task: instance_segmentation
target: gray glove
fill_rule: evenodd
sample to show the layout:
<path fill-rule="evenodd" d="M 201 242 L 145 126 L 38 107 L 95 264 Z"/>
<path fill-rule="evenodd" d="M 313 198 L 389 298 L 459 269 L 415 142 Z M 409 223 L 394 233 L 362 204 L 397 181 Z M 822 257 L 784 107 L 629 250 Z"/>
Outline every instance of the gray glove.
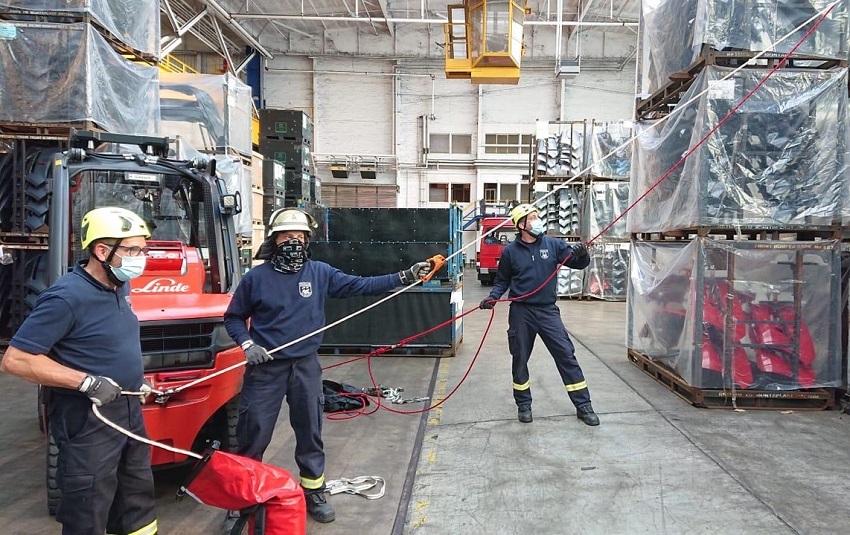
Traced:
<path fill-rule="evenodd" d="M 96 406 L 100 407 L 113 401 L 121 395 L 121 387 L 110 378 L 101 376 L 87 375 L 77 388 L 77 390 L 85 394 Z"/>
<path fill-rule="evenodd" d="M 273 360 L 273 358 L 265 348 L 254 343 L 253 340 L 248 340 L 241 345 L 249 365 L 255 365 Z"/>
<path fill-rule="evenodd" d="M 481 301 L 479 307 L 481 309 L 493 309 L 496 303 L 496 300 L 488 296 Z"/>
<path fill-rule="evenodd" d="M 572 254 L 574 258 L 580 258 L 588 255 L 587 247 L 581 242 L 576 243 L 570 244 L 572 248 L 573 252 Z"/>
<path fill-rule="evenodd" d="M 146 404 L 148 396 L 152 393 L 154 389 L 152 384 L 146 379 L 143 379 L 143 382 L 139 389 L 139 391 L 143 393 L 139 395 L 139 397 L 141 404 Z"/>
<path fill-rule="evenodd" d="M 427 276 L 431 270 L 431 264 L 428 262 L 418 262 L 409 268 L 398 273 L 401 283 L 406 285 L 414 282 L 421 277 Z"/>

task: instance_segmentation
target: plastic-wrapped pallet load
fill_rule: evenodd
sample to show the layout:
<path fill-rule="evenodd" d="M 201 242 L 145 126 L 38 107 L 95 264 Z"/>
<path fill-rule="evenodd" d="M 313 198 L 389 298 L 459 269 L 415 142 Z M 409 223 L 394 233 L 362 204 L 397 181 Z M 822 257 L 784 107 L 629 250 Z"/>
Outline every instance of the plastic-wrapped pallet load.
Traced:
<path fill-rule="evenodd" d="M 642 2 L 638 62 L 639 92 L 649 95 L 667 84 L 671 74 L 684 70 L 698 59 L 704 44 L 718 50 L 763 51 L 810 18 L 830 5 L 834 0 L 815 0 L 789 2 L 784 0 L 656 0 L 651 2 Z M 848 4 L 840 1 L 830 14 L 794 53 L 846 60 L 848 56 Z M 776 47 L 775 52 L 788 53 L 811 27 L 811 23 L 794 33 Z"/>
<path fill-rule="evenodd" d="M 634 242 L 632 250 L 627 329 L 627 347 L 675 370 L 689 385 L 705 389 L 730 388 L 764 390 L 788 390 L 819 387 L 839 387 L 842 383 L 842 365 L 840 313 L 840 253 L 838 240 L 811 242 L 785 241 L 728 241 L 700 238 L 690 242 Z"/>
<path fill-rule="evenodd" d="M 155 56 L 159 56 L 160 36 L 160 0 L 0 0 L 0 10 L 7 15 L 3 18 L 22 20 L 32 20 L 34 14 L 38 14 L 39 20 L 44 21 L 44 16 L 66 14 L 70 16 L 89 16 L 96 22 L 124 44 L 137 51 Z"/>
<path fill-rule="evenodd" d="M 630 242 L 609 242 L 600 240 L 594 243 L 590 249 L 591 261 L 585 273 L 583 294 L 586 296 L 609 301 L 621 301 L 626 300 L 629 275 Z"/>
<path fill-rule="evenodd" d="M 201 151 L 208 152 L 222 151 L 230 148 L 246 156 L 251 154 L 252 102 L 251 88 L 231 74 L 219 75 L 179 73 L 160 73 L 160 101 L 162 121 L 162 134 L 169 136 L 179 135 Z"/>
<path fill-rule="evenodd" d="M 598 177 L 625 180 L 629 178 L 631 166 L 631 143 L 626 143 L 632 136 L 632 124 L 629 120 L 624 122 L 602 123 L 593 123 L 585 144 L 585 160 L 590 166 L 589 174 Z"/>
<path fill-rule="evenodd" d="M 654 232 L 702 226 L 748 226 L 753 227 L 830 225 L 846 211 L 847 196 L 846 165 L 847 160 L 846 117 L 847 68 L 822 70 L 781 70 L 776 72 L 734 114 L 630 212 L 628 222 L 629 232 Z M 683 103 L 705 89 L 710 91 L 678 112 L 659 128 L 649 128 L 649 123 L 635 123 L 636 131 L 641 134 L 634 145 L 630 196 L 631 202 L 644 194 L 675 163 L 719 122 L 765 75 L 764 70 L 742 70 L 729 80 L 719 81 L 731 70 L 715 66 L 704 69 L 681 99 Z"/>
<path fill-rule="evenodd" d="M 595 238 L 629 207 L 629 182 L 592 181 L 585 190 L 584 200 L 582 212 L 582 238 L 586 241 Z M 628 239 L 629 235 L 626 228 L 626 217 L 622 217 L 602 235 L 598 237 L 604 240 L 619 240 Z"/>
<path fill-rule="evenodd" d="M 571 128 L 564 130 L 558 135 L 537 139 L 536 170 L 537 175 L 554 176 L 572 176 L 581 170 L 583 166 L 584 138 L 582 133 Z"/>
<path fill-rule="evenodd" d="M 69 123 L 91 121 L 106 131 L 130 134 L 151 134 L 159 131 L 158 68 L 130 62 L 113 50 L 100 34 L 88 24 L 80 23 L 67 25 L 23 22 L 5 22 L 0 28 L 0 121 L 35 123 Z"/>

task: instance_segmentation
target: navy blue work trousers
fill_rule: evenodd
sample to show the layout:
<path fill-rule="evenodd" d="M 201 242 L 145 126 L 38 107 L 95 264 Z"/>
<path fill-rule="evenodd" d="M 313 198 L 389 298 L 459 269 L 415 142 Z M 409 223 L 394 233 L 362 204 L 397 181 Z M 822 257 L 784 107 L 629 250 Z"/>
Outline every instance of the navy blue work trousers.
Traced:
<path fill-rule="evenodd" d="M 560 311 L 556 304 L 546 305 L 527 305 L 520 302 L 511 302 L 509 311 L 508 343 L 512 358 L 513 396 L 517 405 L 531 404 L 532 400 L 528 363 L 534 344 L 535 339 L 538 334 L 552 356 L 570 398 L 576 407 L 581 407 L 591 402 L 589 393 L 582 370 L 575 356 L 574 346 L 560 317 Z"/>
<path fill-rule="evenodd" d="M 300 471 L 301 483 L 307 492 L 324 490 L 324 476 L 325 460 L 322 437 L 323 408 L 322 373 L 318 354 L 300 358 L 283 358 L 256 365 L 248 365 L 245 370 L 237 428 L 237 453 L 260 461 L 271 440 L 284 398 L 289 406 L 290 424 L 294 432 L 296 442 L 295 459 Z"/>
<path fill-rule="evenodd" d="M 48 404 L 48 417 L 50 429 L 58 448 L 57 484 L 62 494 L 56 513 L 56 520 L 63 525 L 62 535 L 92 535 L 142 533 L 149 535 L 156 533 L 154 483 L 150 462 L 150 446 L 129 437 L 107 426 L 93 414 L 91 400 L 81 395 L 53 393 Z M 99 408 L 100 413 L 108 420 L 140 436 L 147 437 L 143 421 L 140 400 L 134 396 L 119 396 L 116 400 Z"/>

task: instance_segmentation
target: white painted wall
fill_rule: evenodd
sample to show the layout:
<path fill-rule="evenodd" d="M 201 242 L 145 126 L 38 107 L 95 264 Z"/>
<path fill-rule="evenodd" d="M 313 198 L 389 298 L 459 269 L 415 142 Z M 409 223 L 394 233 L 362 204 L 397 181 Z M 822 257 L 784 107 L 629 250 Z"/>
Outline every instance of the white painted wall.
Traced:
<path fill-rule="evenodd" d="M 554 76 L 554 42 L 549 28 L 537 27 L 527 39 L 521 79 L 518 85 L 474 85 L 464 80 L 447 80 L 444 75 L 442 49 L 434 43 L 443 42 L 442 29 L 411 24 L 392 38 L 369 37 L 348 29 L 334 30 L 312 39 L 293 35 L 288 44 L 290 55 L 282 55 L 269 62 L 264 84 L 267 107 L 308 109 L 314 120 L 314 153 L 350 155 L 394 155 L 399 171 L 381 176 L 380 183 L 395 182 L 398 187 L 398 206 L 428 206 L 428 182 L 471 184 L 473 198 L 482 198 L 484 182 L 498 183 L 500 200 L 523 198 L 527 188 L 519 185 L 528 171 L 528 155 L 489 155 L 482 150 L 486 133 L 534 134 L 536 121 L 564 120 L 615 121 L 633 118 L 635 62 L 618 69 L 611 56 L 627 57 L 637 38 L 627 33 L 587 32 L 582 37 L 583 66 L 581 74 L 562 80 Z M 423 167 L 423 124 L 426 120 L 431 133 L 472 134 L 474 155 L 449 158 L 430 155 L 428 167 Z M 324 184 L 335 182 L 331 177 L 321 175 Z"/>

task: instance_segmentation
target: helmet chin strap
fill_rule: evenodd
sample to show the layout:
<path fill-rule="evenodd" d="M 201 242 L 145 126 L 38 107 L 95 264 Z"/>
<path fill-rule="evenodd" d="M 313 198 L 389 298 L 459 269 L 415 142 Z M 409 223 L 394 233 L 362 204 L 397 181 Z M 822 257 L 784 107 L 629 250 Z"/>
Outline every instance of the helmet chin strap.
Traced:
<path fill-rule="evenodd" d="M 111 249 L 109 254 L 105 260 L 101 261 L 101 265 L 103 266 L 107 278 L 111 283 L 117 287 L 123 286 L 126 282 L 117 278 L 112 269 L 110 261 L 114 258 L 115 252 L 122 241 L 122 239 L 117 239 Z"/>

